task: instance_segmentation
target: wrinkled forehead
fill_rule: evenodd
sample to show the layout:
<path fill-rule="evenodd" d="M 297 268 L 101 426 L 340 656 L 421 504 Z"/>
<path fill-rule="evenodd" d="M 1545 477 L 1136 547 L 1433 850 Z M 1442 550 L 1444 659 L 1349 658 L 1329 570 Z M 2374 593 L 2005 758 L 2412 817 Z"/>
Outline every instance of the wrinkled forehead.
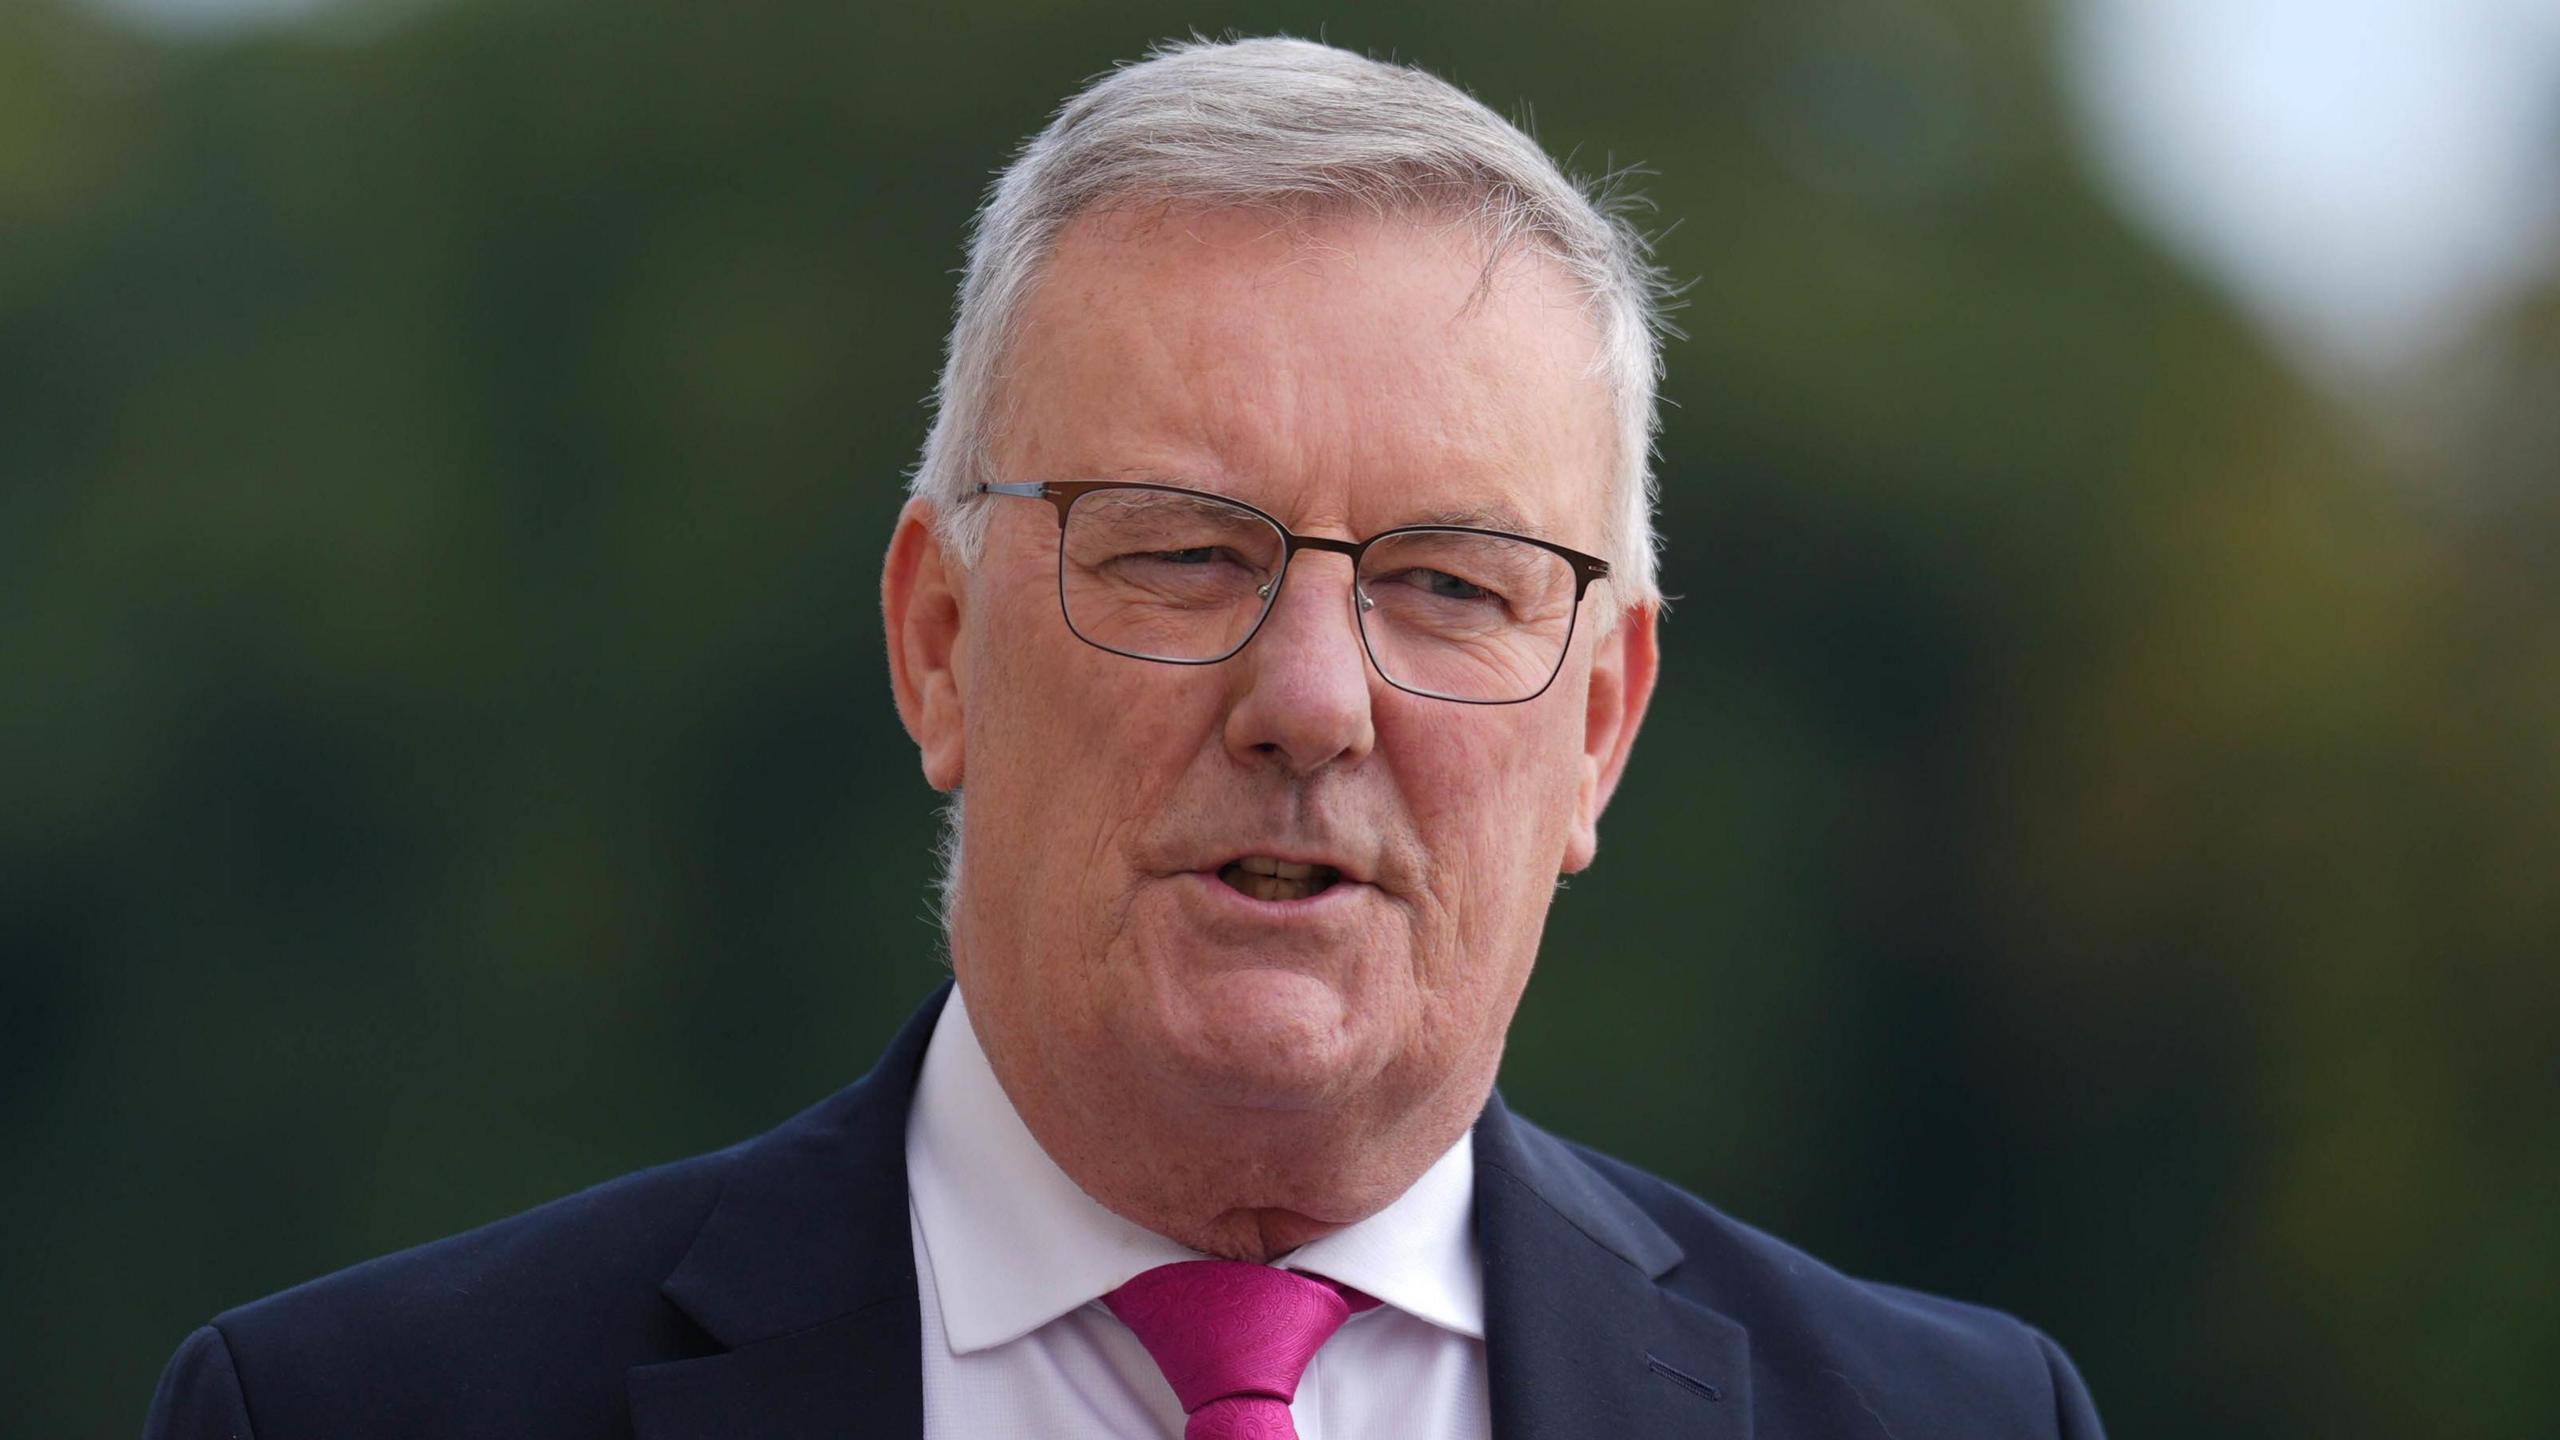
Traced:
<path fill-rule="evenodd" d="M 1001 479 L 1130 478 L 1203 485 L 1261 504 L 1289 522 L 1373 529 L 1434 519 L 1522 530 L 1592 549 L 1598 546 L 1614 432 L 1596 319 L 1563 267 L 1532 243 L 1503 244 L 1460 217 L 1361 211 L 1152 209 L 1104 211 L 1078 218 L 1061 234 L 1009 341 L 993 458 Z"/>

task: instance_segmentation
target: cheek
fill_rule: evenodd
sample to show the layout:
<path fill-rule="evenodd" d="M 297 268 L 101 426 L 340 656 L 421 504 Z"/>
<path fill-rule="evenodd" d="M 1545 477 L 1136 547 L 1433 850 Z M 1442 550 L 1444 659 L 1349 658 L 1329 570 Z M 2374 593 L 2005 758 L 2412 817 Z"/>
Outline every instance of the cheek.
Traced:
<path fill-rule="evenodd" d="M 1089 949 L 1123 909 L 1135 874 L 1130 844 L 1177 790 L 1185 768 L 1202 747 L 1201 687 L 1180 685 L 1192 672 L 1114 657 L 1084 644 L 1053 621 L 1054 594 L 1044 590 L 1004 598 L 1015 607 L 1039 600 L 1051 609 L 1024 616 L 1018 608 L 982 627 L 978 660 L 983 685 L 970 710 L 971 833 L 1005 836 L 981 873 L 1015 897 L 1024 922 L 1051 937 L 1086 933 Z"/>
<path fill-rule="evenodd" d="M 1525 708 L 1447 707 L 1411 718 L 1399 782 L 1424 839 L 1436 850 L 1469 854 L 1508 876 L 1521 865 L 1553 865 L 1576 791 L 1577 736 L 1566 731 L 1562 707 L 1546 711 L 1543 700 Z"/>
<path fill-rule="evenodd" d="M 1094 662 L 1114 659 L 1082 643 L 1065 627 L 1048 571 L 1024 556 L 1011 557 L 1007 582 L 983 585 L 972 621 L 974 690 L 968 697 L 972 777 L 990 797 L 1001 793 L 1008 807 L 1033 818 L 1073 813 L 1092 819 L 1081 797 L 1120 782 L 1112 772 L 1117 757 L 1126 756 L 1130 710 Z"/>
<path fill-rule="evenodd" d="M 1454 709 L 1449 715 L 1427 713 L 1416 720 L 1402 783 L 1420 840 L 1430 851 L 1439 934 L 1439 968 L 1478 986 L 1529 963 L 1544 921 L 1569 835 L 1576 796 L 1577 738 L 1550 715 L 1513 711 L 1503 724 L 1483 724 L 1494 711 Z"/>

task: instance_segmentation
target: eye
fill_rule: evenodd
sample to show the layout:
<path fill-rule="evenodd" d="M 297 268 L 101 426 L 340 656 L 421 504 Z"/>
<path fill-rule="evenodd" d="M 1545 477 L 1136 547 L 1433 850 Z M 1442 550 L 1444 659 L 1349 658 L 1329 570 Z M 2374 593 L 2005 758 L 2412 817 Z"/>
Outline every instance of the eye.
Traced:
<path fill-rule="evenodd" d="M 1393 577 L 1396 583 L 1410 586 L 1434 598 L 1459 601 L 1476 601 L 1500 598 L 1487 588 L 1446 571 L 1415 566 Z"/>
<path fill-rule="evenodd" d="M 1243 557 L 1230 547 L 1222 545 L 1129 549 L 1114 555 L 1110 563 L 1115 569 L 1134 572 L 1192 571 L 1199 572 L 1229 568 L 1248 568 Z"/>
<path fill-rule="evenodd" d="M 1483 587 L 1446 572 L 1433 570 L 1417 572 L 1421 577 L 1424 586 L 1431 594 L 1454 599 L 1474 599 L 1489 598 L 1493 593 Z"/>

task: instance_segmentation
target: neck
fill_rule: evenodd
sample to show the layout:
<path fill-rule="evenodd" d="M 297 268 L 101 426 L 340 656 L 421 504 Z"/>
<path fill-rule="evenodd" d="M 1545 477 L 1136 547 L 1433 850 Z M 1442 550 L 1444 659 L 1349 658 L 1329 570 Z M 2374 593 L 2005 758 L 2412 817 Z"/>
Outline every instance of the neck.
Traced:
<path fill-rule="evenodd" d="M 1265 1109 L 1164 1093 L 1145 1085 L 1074 1086 L 1055 1083 L 1033 1038 L 973 1009 L 972 1026 L 1005 1095 L 1043 1150 L 1086 1194 L 1121 1217 L 1205 1255 L 1268 1264 L 1311 1241 L 1365 1219 L 1390 1205 L 1465 1135 L 1491 1091 L 1491 1066 L 1404 1106 L 1371 1095 L 1322 1109 Z"/>
<path fill-rule="evenodd" d="M 1314 1220 L 1287 1210 L 1275 1209 L 1239 1210 L 1218 1216 L 1188 1235 L 1158 1230 L 1188 1247 L 1217 1258 L 1272 1264 L 1304 1244 L 1343 1227 Z"/>

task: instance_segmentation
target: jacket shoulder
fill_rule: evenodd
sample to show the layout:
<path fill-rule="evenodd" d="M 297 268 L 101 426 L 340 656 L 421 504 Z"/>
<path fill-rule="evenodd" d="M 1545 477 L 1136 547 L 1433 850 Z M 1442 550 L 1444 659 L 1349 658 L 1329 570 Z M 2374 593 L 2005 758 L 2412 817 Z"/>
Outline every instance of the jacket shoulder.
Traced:
<path fill-rule="evenodd" d="M 1844 1433 L 1880 1424 L 1903 1440 L 1929 1436 L 2056 1436 L 2094 1440 L 2102 1434 L 2084 1385 L 2062 1349 L 2036 1329 L 2000 1310 L 1849 1276 L 1772 1235 L 1732 1218 L 1668 1181 L 1579 1144 L 1555 1142 L 1658 1225 L 1684 1254 L 1658 1281 L 1664 1289 L 1721 1313 L 1746 1327 L 1751 1349 L 1755 1424 L 1765 1433 Z"/>
<path fill-rule="evenodd" d="M 627 1434 L 633 1370 L 719 1354 L 776 1317 L 831 1313 L 881 1272 L 912 1282 L 901 1136 L 917 1068 L 948 989 L 947 981 L 906 1021 L 869 1075 L 764 1133 L 722 1150 L 631 1174 L 489 1225 L 349 1268 L 224 1313 L 187 1339 L 168 1366 L 145 1433 L 152 1440 L 251 1434 L 271 1440 L 311 1436 L 538 1436 L 548 1440 Z M 848 1223 L 854 1214 L 898 1223 Z"/>
<path fill-rule="evenodd" d="M 457 1235 L 367 1261 L 220 1314 L 179 1351 L 161 1390 L 173 1403 L 205 1389 L 184 1382 L 210 1375 L 225 1399 L 255 1415 L 261 1437 L 334 1434 L 604 1434 L 621 1425 L 628 1368 L 703 1353 L 715 1347 L 658 1289 L 683 1258 L 723 1187 L 739 1146 L 627 1175 Z"/>

